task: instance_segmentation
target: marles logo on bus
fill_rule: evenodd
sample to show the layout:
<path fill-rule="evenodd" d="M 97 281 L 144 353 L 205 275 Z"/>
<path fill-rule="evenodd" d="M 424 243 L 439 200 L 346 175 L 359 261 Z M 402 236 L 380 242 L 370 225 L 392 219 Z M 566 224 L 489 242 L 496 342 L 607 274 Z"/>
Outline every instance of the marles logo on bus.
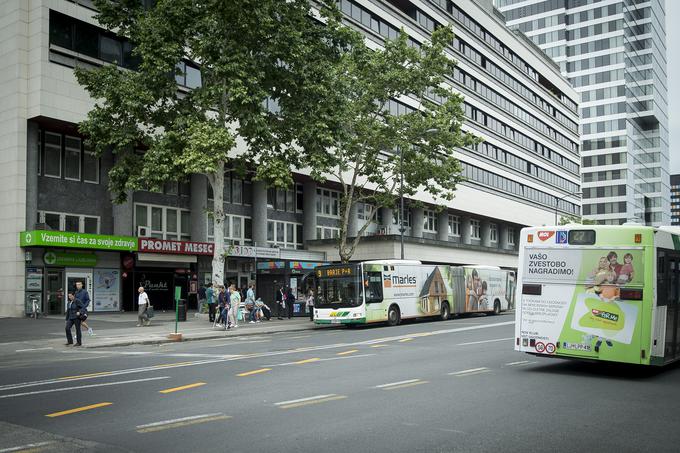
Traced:
<path fill-rule="evenodd" d="M 545 241 L 551 238 L 555 233 L 555 231 L 538 231 L 537 235 L 538 237 L 541 241 Z"/>
<path fill-rule="evenodd" d="M 404 276 L 396 275 L 391 275 L 385 274 L 383 278 L 384 284 L 385 287 L 398 286 L 416 286 L 416 282 L 417 280 L 415 276 L 408 275 Z"/>

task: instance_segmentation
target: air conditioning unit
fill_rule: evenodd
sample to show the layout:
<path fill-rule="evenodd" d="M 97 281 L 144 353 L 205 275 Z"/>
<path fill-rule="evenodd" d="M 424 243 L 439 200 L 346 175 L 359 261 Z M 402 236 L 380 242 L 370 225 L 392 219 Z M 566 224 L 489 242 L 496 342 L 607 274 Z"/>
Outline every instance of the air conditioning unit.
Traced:
<path fill-rule="evenodd" d="M 382 227 L 378 229 L 378 235 L 386 235 L 387 233 L 387 227 Z"/>
<path fill-rule="evenodd" d="M 151 228 L 146 226 L 138 226 L 137 229 L 137 236 L 140 237 L 150 237 L 151 235 Z"/>

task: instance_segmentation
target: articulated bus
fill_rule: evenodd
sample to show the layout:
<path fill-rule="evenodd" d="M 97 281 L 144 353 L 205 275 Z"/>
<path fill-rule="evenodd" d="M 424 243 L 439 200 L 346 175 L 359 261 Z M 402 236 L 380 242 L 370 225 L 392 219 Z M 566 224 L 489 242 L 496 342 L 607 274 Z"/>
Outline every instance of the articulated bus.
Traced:
<path fill-rule="evenodd" d="M 680 229 L 670 227 L 652 228 L 634 223 L 620 226 L 578 225 L 524 228 L 521 232 L 518 280 L 519 295 L 517 302 L 515 332 L 515 350 L 543 356 L 592 360 L 598 360 L 647 365 L 663 365 L 680 358 L 680 321 L 679 317 L 680 265 Z"/>
<path fill-rule="evenodd" d="M 429 317 L 438 317 L 444 321 L 453 314 L 472 313 L 498 314 L 513 305 L 515 286 L 514 273 L 489 266 L 471 266 L 425 265 L 418 261 L 388 260 L 377 260 L 349 264 L 320 266 L 315 269 L 317 291 L 315 301 L 315 321 L 319 324 L 356 324 L 386 322 L 392 326 L 399 324 L 402 319 Z"/>

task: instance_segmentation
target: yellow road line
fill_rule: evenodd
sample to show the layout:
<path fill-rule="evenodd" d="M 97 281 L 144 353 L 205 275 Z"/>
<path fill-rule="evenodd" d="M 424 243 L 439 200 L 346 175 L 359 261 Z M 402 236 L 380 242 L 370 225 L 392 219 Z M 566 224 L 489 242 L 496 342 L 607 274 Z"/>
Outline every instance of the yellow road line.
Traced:
<path fill-rule="evenodd" d="M 345 399 L 348 397 L 341 395 L 334 396 L 325 398 L 306 401 L 284 405 L 277 406 L 282 409 L 287 409 L 316 404 L 337 400 Z"/>
<path fill-rule="evenodd" d="M 384 387 L 383 390 L 393 390 L 398 389 L 415 386 L 417 385 L 426 384 L 430 382 L 428 381 L 418 381 L 414 382 L 408 383 L 388 387 Z"/>
<path fill-rule="evenodd" d="M 377 348 L 386 347 L 389 345 L 383 344 L 377 344 L 375 345 L 371 345 L 371 348 Z"/>
<path fill-rule="evenodd" d="M 207 384 L 204 382 L 197 382 L 199 383 L 195 383 L 182 386 L 173 388 L 171 388 L 159 391 L 159 393 L 165 394 L 183 390 L 194 388 L 202 386 Z"/>
<path fill-rule="evenodd" d="M 397 341 L 401 343 L 411 341 L 414 339 L 412 338 L 405 338 Z"/>
<path fill-rule="evenodd" d="M 350 350 L 342 352 L 337 353 L 337 355 L 346 355 L 354 353 L 359 351 L 356 349 L 352 349 L 354 350 Z"/>
<path fill-rule="evenodd" d="M 168 363 L 170 364 L 155 365 L 150 368 L 160 368 L 176 366 L 183 365 L 192 364 L 197 363 L 194 361 L 185 361 L 187 362 Z"/>
<path fill-rule="evenodd" d="M 108 402 L 100 403 L 82 407 L 72 409 L 64 411 L 47 414 L 46 417 L 52 418 L 70 414 L 76 413 L 93 409 L 112 405 L 114 403 Z"/>
<path fill-rule="evenodd" d="M 298 364 L 303 364 L 315 362 L 320 360 L 320 358 L 316 357 L 318 358 L 312 358 L 299 361 L 293 363 Z"/>
<path fill-rule="evenodd" d="M 231 416 L 221 415 L 211 417 L 207 417 L 193 420 L 189 420 L 181 422 L 167 424 L 145 428 L 137 429 L 137 433 L 144 433 L 155 432 L 170 429 L 198 424 L 206 422 L 214 421 L 231 419 Z"/>
<path fill-rule="evenodd" d="M 236 375 L 239 377 L 243 377 L 261 373 L 271 371 L 271 368 L 263 368 L 261 369 L 255 370 L 238 374 Z"/>

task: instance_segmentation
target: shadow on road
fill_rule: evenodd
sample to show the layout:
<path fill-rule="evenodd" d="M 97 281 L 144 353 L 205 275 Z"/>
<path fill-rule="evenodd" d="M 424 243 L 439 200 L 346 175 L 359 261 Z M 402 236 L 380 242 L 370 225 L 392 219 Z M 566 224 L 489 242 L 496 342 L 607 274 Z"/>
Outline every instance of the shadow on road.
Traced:
<path fill-rule="evenodd" d="M 555 358 L 550 358 L 538 357 L 543 360 L 543 364 L 523 369 L 528 373 L 534 373 L 564 375 L 581 376 L 593 377 L 607 379 L 632 380 L 638 380 L 653 379 L 669 373 L 678 371 L 680 368 L 680 362 L 675 362 L 664 367 L 635 365 L 627 364 L 580 360 L 567 360 Z"/>

